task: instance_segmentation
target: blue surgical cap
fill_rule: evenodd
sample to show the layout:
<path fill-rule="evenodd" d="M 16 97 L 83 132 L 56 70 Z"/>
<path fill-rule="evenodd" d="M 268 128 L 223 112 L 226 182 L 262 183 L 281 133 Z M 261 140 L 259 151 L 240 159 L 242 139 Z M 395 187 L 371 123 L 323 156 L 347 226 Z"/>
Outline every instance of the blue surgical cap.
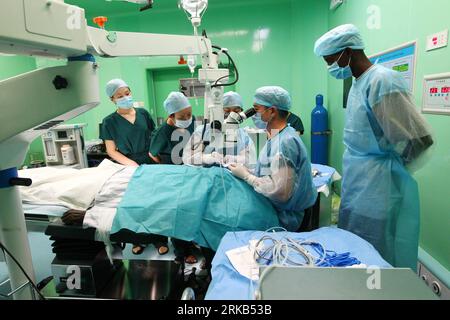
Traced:
<path fill-rule="evenodd" d="M 164 107 L 167 113 L 170 115 L 190 107 L 190 105 L 189 101 L 183 93 L 179 92 L 171 92 L 168 96 L 166 100 L 164 102 Z"/>
<path fill-rule="evenodd" d="M 260 105 L 267 107 L 275 107 L 278 109 L 288 111 L 291 106 L 291 98 L 289 93 L 284 89 L 280 87 L 276 86 L 265 86 L 267 87 L 262 87 L 257 90 L 254 97 L 254 103 Z"/>
<path fill-rule="evenodd" d="M 110 99 L 116 93 L 118 89 L 125 87 L 130 87 L 121 79 L 114 79 L 110 81 L 109 81 L 106 86 L 106 93 Z"/>
<path fill-rule="evenodd" d="M 332 55 L 340 52 L 348 48 L 359 50 L 364 50 L 365 46 L 363 40 L 359 31 L 355 25 L 349 24 L 345 24 L 347 25 L 342 25 L 328 32 L 316 41 L 314 51 L 317 56 L 323 57 Z"/>
<path fill-rule="evenodd" d="M 223 106 L 224 108 L 229 107 L 239 107 L 243 109 L 243 104 L 241 96 L 237 93 L 232 91 L 225 93 L 223 97 Z"/>

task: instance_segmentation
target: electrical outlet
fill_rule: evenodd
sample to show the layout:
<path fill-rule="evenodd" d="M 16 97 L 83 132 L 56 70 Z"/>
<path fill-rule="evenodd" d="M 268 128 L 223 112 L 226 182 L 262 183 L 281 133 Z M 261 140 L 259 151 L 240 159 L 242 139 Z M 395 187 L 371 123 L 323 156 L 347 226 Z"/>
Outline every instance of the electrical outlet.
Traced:
<path fill-rule="evenodd" d="M 427 41 L 427 51 L 429 51 L 445 47 L 448 45 L 448 37 L 449 33 L 448 29 L 441 32 L 428 36 Z"/>
<path fill-rule="evenodd" d="M 419 276 L 425 283 L 440 299 L 445 300 L 450 300 L 450 290 L 423 265 L 424 264 L 419 263 L 418 266 L 418 272 Z"/>

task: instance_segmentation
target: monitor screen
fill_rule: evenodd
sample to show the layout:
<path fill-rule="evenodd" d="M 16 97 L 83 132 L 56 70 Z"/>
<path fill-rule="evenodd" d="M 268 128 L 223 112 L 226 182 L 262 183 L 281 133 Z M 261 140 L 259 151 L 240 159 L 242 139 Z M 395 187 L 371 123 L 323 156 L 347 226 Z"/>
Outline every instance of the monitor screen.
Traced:
<path fill-rule="evenodd" d="M 68 138 L 67 131 L 57 131 L 57 135 L 58 139 L 66 139 Z"/>

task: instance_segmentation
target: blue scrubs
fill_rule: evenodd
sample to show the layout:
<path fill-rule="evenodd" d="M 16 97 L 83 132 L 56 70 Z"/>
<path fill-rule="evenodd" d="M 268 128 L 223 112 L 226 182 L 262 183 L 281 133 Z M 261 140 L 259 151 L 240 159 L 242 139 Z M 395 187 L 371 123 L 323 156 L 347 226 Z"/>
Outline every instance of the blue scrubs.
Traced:
<path fill-rule="evenodd" d="M 388 101 L 390 96 L 400 93 L 408 93 L 407 84 L 399 73 L 379 65 L 375 65 L 359 78 L 354 84 L 350 92 L 346 114 L 344 141 L 346 147 L 343 163 L 342 201 L 340 210 L 339 227 L 354 233 L 371 243 L 389 263 L 396 267 L 407 267 L 415 270 L 417 262 L 419 227 L 419 196 L 417 183 L 406 169 L 400 155 L 395 151 L 395 147 L 389 143 L 374 114 L 374 108 Z M 395 108 L 400 106 L 393 105 L 388 107 Z"/>
<path fill-rule="evenodd" d="M 291 167 L 295 173 L 295 178 L 293 192 L 291 198 L 286 202 L 281 202 L 270 199 L 277 211 L 281 225 L 289 231 L 296 232 L 301 225 L 304 215 L 304 210 L 313 206 L 317 198 L 317 191 L 313 183 L 311 165 L 306 148 L 293 127 L 288 126 L 279 133 L 279 134 L 268 140 L 261 153 L 256 166 L 255 175 L 259 177 L 270 176 L 274 172 L 274 168 L 271 168 L 272 162 L 275 156 L 280 155 L 282 159 L 281 165 L 285 164 Z"/>

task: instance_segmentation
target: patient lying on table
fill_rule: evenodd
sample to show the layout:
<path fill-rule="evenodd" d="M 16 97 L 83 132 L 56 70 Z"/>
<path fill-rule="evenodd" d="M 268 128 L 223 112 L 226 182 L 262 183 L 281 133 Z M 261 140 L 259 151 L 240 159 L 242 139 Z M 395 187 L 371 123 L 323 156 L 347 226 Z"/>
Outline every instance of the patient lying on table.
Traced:
<path fill-rule="evenodd" d="M 110 162 L 106 162 L 97 168 L 79 170 L 71 169 L 52 169 L 62 171 L 54 172 L 57 178 L 50 178 L 47 169 L 44 175 L 38 169 L 26 170 L 20 175 L 32 178 L 35 183 L 31 189 L 22 188 L 22 194 L 26 211 L 26 204 L 59 205 L 67 212 L 64 217 L 65 223 L 78 224 L 82 222 L 83 226 L 97 228 L 97 241 L 109 241 L 109 235 L 124 230 L 144 234 L 157 234 L 195 242 L 201 246 L 216 250 L 222 237 L 226 232 L 244 230 L 264 230 L 279 225 L 277 214 L 268 200 L 255 192 L 251 187 L 235 178 L 226 170 L 219 168 L 197 168 L 185 166 L 171 166 L 157 165 L 135 168 L 119 166 Z M 70 174 L 77 183 L 69 183 L 69 179 L 64 179 L 63 170 Z"/>
<path fill-rule="evenodd" d="M 102 229 L 101 219 L 92 219 L 88 213 L 88 219 L 85 219 L 86 212 L 96 207 L 96 212 L 102 212 L 107 216 L 113 216 L 118 205 L 136 168 L 119 165 L 108 160 L 104 160 L 99 167 L 78 170 L 70 168 L 60 168 L 48 167 L 21 171 L 20 176 L 31 178 L 33 182 L 32 187 L 21 188 L 21 194 L 25 213 L 33 214 L 45 213 L 50 216 L 61 216 L 64 223 L 70 225 L 83 225 L 87 227 L 92 227 Z M 167 253 L 168 249 L 166 245 L 164 252 L 164 241 L 161 241 L 159 236 L 153 235 L 152 242 L 161 254 Z"/>
<path fill-rule="evenodd" d="M 116 173 L 104 184 L 103 188 L 99 191 L 95 197 L 94 204 L 89 210 L 74 210 L 72 209 L 65 212 L 61 218 L 64 224 L 69 225 L 83 225 L 89 227 L 94 227 L 108 233 L 110 230 L 112 221 L 127 189 L 129 183 L 135 172 L 136 168 L 132 167 L 124 167 L 122 170 Z M 190 264 L 198 262 L 192 249 L 186 257 L 179 257 L 177 256 L 176 262 L 182 263 L 180 259 L 184 258 L 186 263 Z M 151 238 L 154 245 L 158 250 L 159 254 L 163 254 L 159 251 L 160 245 L 164 242 L 160 241 L 161 236 L 154 234 L 148 237 Z M 151 215 L 151 210 L 146 212 Z M 145 185 L 141 188 L 145 191 Z M 107 228 L 103 230 L 105 227 L 105 221 Z M 175 249 L 177 249 L 175 244 L 174 242 Z"/>

